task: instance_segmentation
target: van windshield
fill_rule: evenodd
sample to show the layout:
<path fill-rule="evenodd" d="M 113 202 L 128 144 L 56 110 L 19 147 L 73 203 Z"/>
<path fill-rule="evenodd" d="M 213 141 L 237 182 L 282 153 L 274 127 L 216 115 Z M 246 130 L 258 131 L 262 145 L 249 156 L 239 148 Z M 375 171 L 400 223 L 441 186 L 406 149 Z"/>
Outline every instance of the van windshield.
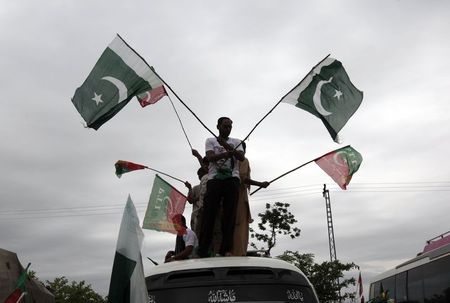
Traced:
<path fill-rule="evenodd" d="M 147 277 L 146 280 L 150 301 L 160 303 L 191 302 L 195 303 L 200 302 L 216 303 L 223 302 L 287 302 L 318 303 L 313 291 L 308 282 L 301 274 L 291 270 L 268 268 L 236 267 L 238 268 L 213 268 L 179 271 Z"/>

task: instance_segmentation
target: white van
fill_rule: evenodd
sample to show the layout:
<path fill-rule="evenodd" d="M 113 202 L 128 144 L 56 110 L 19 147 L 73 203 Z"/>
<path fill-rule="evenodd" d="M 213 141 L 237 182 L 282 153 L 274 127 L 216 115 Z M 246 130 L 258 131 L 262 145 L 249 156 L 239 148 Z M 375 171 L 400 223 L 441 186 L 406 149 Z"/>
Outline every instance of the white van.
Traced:
<path fill-rule="evenodd" d="M 318 299 L 313 286 L 306 277 L 298 268 L 287 262 L 277 259 L 258 257 L 216 257 L 210 258 L 194 259 L 170 262 L 153 267 L 150 274 L 146 279 L 146 283 L 149 294 L 150 302 L 161 303 L 175 303 L 180 302 L 193 303 L 252 302 L 267 302 L 274 303 L 279 302 L 318 303 Z"/>

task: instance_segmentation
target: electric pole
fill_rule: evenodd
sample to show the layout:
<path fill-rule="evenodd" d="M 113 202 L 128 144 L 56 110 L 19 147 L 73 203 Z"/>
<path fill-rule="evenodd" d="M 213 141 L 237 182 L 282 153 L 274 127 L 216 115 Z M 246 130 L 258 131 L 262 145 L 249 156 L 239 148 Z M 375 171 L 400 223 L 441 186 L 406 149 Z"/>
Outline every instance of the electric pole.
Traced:
<path fill-rule="evenodd" d="M 331 203 L 328 189 L 326 189 L 326 184 L 324 184 L 323 191 L 323 196 L 325 199 L 326 205 L 327 225 L 329 242 L 330 260 L 332 262 L 336 260 L 337 260 L 336 253 L 336 249 L 334 235 L 333 222 L 332 218 Z"/>
<path fill-rule="evenodd" d="M 336 251 L 335 241 L 334 236 L 334 232 L 332 216 L 331 205 L 330 197 L 328 189 L 326 189 L 326 184 L 324 184 L 323 191 L 323 196 L 325 199 L 326 205 L 327 223 L 328 233 L 329 243 L 330 257 L 330 261 L 332 262 L 337 260 Z M 339 285 L 339 278 L 335 281 L 336 285 Z M 338 294 L 339 292 L 339 298 L 341 295 L 341 291 L 339 288 Z M 341 302 L 340 298 L 338 302 Z"/>

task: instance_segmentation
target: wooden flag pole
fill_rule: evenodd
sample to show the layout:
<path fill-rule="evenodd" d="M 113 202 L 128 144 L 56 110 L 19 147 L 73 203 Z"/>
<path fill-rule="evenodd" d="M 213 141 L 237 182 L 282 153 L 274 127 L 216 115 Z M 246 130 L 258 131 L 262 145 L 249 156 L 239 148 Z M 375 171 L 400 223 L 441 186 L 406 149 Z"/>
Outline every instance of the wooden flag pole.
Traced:
<path fill-rule="evenodd" d="M 258 122 L 256 124 L 249 133 L 242 141 L 246 141 L 248 138 L 260 123 L 277 107 L 287 95 L 289 95 L 296 87 L 297 89 L 298 84 L 295 86 L 279 100 L 271 110 Z M 329 53 L 328 55 L 313 67 L 310 72 L 307 73 L 304 77 L 299 83 L 299 84 L 304 81 L 309 74 L 319 65 L 324 61 L 331 55 Z"/>

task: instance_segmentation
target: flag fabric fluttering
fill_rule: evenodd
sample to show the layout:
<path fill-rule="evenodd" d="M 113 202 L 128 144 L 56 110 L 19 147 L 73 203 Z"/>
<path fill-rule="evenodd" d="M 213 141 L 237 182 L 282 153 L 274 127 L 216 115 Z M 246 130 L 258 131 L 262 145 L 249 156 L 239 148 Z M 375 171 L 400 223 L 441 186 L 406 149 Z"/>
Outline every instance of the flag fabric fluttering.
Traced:
<path fill-rule="evenodd" d="M 281 101 L 303 109 L 321 119 L 334 141 L 338 142 L 338 134 L 339 132 L 359 107 L 363 98 L 363 92 L 358 90 L 351 82 L 341 62 L 335 59 L 328 57 L 315 67 L 311 71 L 296 87 L 284 97 Z"/>
<path fill-rule="evenodd" d="M 139 223 L 139 219 L 134 205 L 129 195 L 125 208 L 120 227 L 112 271 L 108 296 L 108 302 L 113 303 L 134 302 L 141 303 L 148 302 L 148 296 L 143 268 L 141 251 L 144 235 Z"/>
<path fill-rule="evenodd" d="M 80 114 L 86 122 L 87 126 L 96 130 L 115 115 L 135 96 L 140 96 L 138 100 L 141 104 L 154 103 L 164 96 L 163 82 L 158 77 L 152 69 L 139 54 L 132 49 L 118 34 L 105 50 L 84 82 L 75 92 L 72 102 Z"/>
<path fill-rule="evenodd" d="M 351 179 L 353 174 L 358 170 L 363 160 L 361 154 L 349 145 L 342 148 L 333 151 L 328 153 L 321 157 L 314 160 L 318 166 L 322 168 L 341 188 L 345 190 Z"/>
<path fill-rule="evenodd" d="M 359 303 L 366 303 L 364 302 L 363 287 L 361 273 L 362 272 L 359 272 L 358 283 L 358 291 L 359 299 Z"/>
<path fill-rule="evenodd" d="M 137 98 L 141 106 L 144 107 L 148 105 L 153 104 L 160 100 L 163 97 L 167 95 L 167 93 L 163 85 L 160 86 L 155 88 L 151 90 L 138 95 L 137 94 Z"/>
<path fill-rule="evenodd" d="M 156 174 L 154 181 L 147 208 L 143 223 L 143 228 L 159 231 L 168 232 L 175 234 L 177 233 L 173 225 L 173 219 L 175 215 L 184 213 L 184 211 L 187 198 L 167 182 L 157 175 Z"/>
<path fill-rule="evenodd" d="M 131 162 L 122 160 L 118 160 L 115 164 L 115 173 L 118 178 L 121 178 L 122 174 L 127 173 L 131 171 L 143 169 L 147 168 L 149 167 L 139 164 L 138 164 Z"/>
<path fill-rule="evenodd" d="M 28 263 L 27 267 L 21 272 L 16 282 L 15 288 L 13 292 L 5 299 L 4 303 L 17 303 L 25 294 L 26 296 L 26 290 L 25 286 L 27 278 L 28 278 L 28 269 L 32 263 Z"/>

